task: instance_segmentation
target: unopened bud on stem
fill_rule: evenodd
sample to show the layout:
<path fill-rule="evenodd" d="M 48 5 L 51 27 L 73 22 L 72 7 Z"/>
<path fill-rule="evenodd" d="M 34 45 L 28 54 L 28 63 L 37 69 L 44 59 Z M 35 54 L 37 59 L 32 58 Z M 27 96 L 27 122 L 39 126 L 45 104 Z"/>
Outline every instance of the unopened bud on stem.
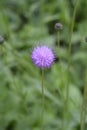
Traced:
<path fill-rule="evenodd" d="M 60 23 L 56 23 L 55 25 L 55 29 L 60 30 L 64 29 L 63 28 L 63 25 Z"/>

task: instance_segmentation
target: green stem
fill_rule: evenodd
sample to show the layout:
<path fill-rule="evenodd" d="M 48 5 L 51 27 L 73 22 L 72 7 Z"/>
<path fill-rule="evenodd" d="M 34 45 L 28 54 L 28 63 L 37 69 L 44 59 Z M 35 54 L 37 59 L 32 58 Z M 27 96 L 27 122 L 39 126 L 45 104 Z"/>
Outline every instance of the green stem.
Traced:
<path fill-rule="evenodd" d="M 57 33 L 58 36 L 58 40 L 57 38 L 58 42 L 58 52 L 61 52 L 60 51 L 60 31 L 58 29 L 58 35 Z M 60 55 L 59 58 L 60 60 Z M 59 54 L 60 53 L 58 53 L 58 54 Z"/>
<path fill-rule="evenodd" d="M 41 121 L 42 125 L 42 130 L 44 130 L 44 69 L 42 69 L 42 117 L 41 115 L 42 119 L 42 123 Z"/>
<path fill-rule="evenodd" d="M 80 130 L 85 130 L 85 126 L 86 118 L 86 108 L 87 96 L 86 98 L 87 92 L 87 70 L 86 68 L 85 77 L 84 90 L 84 94 L 82 106 L 81 115 L 81 125 Z"/>
<path fill-rule="evenodd" d="M 59 63 L 61 63 L 60 57 L 59 52 L 60 54 L 60 30 L 58 30 L 57 37 L 58 50 Z M 62 129 L 64 130 L 64 126 L 63 128 L 64 124 L 64 120 L 63 119 L 61 126 Z M 62 99 L 64 102 L 64 97 L 62 95 Z M 62 71 L 61 74 L 62 76 Z"/>
<path fill-rule="evenodd" d="M 70 80 L 70 73 L 71 59 L 71 50 L 72 40 L 72 36 L 74 27 L 76 14 L 78 2 L 78 0 L 76 0 L 75 6 L 74 9 L 72 21 L 71 26 L 69 39 L 69 43 L 68 54 L 68 61 L 67 74 L 68 74 L 67 77 L 68 78 L 67 81 L 66 96 L 65 104 L 65 108 L 64 113 L 66 113 L 66 117 L 67 115 L 68 117 L 68 106 L 69 98 L 69 94 Z M 64 116 L 64 118 L 65 118 L 65 117 Z M 67 129 L 67 128 L 66 127 L 66 129 Z M 65 115 L 65 114 L 64 114 L 64 115 Z"/>
<path fill-rule="evenodd" d="M 69 42 L 68 55 L 68 79 L 69 79 L 69 75 L 70 77 L 69 72 L 69 71 L 71 64 L 71 50 L 72 40 L 72 36 L 74 27 L 75 19 L 76 15 L 77 7 L 78 0 L 77 0 L 75 6 L 73 16 L 71 27 L 70 38 L 69 37 Z M 68 81 L 67 84 L 67 97 L 69 97 L 69 84 L 70 80 L 68 80 L 66 81 Z"/>
<path fill-rule="evenodd" d="M 57 39 L 58 49 L 58 53 L 59 63 L 61 63 L 60 52 L 60 30 L 58 30 L 57 35 Z"/>

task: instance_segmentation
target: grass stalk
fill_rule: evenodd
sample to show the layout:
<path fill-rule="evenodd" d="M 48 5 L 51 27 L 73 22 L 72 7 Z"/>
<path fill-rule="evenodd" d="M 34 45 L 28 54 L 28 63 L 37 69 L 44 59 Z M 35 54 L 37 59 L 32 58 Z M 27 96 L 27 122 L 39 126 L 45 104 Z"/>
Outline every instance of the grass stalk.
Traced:
<path fill-rule="evenodd" d="M 83 100 L 81 114 L 81 121 L 80 130 L 85 130 L 85 126 L 86 118 L 86 108 L 87 96 L 86 97 L 87 93 L 87 69 L 86 67 L 85 77 L 84 90 Z"/>
<path fill-rule="evenodd" d="M 64 120 L 65 120 L 65 115 L 66 115 L 67 119 L 69 114 L 69 110 L 68 110 L 68 103 L 69 103 L 69 88 L 70 88 L 71 46 L 72 46 L 72 34 L 73 34 L 74 24 L 75 24 L 76 11 L 77 12 L 77 5 L 78 5 L 78 2 L 79 0 L 76 0 L 75 7 L 74 7 L 73 17 L 72 16 L 71 29 L 70 29 L 70 36 L 69 36 L 69 47 L 68 47 L 68 67 L 67 67 L 67 85 L 66 84 L 67 88 L 66 88 L 66 99 L 65 99 Z M 68 126 L 68 121 L 67 121 L 67 126 L 66 129 L 67 129 Z M 66 113 L 66 114 L 65 114 Z M 64 128 L 64 127 L 63 127 Z"/>

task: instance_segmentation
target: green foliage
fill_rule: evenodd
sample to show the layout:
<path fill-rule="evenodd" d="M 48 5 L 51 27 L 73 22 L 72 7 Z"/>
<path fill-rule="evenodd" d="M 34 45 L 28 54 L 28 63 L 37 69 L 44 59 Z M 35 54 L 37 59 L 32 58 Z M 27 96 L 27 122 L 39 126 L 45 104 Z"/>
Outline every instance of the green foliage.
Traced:
<path fill-rule="evenodd" d="M 57 60 L 52 67 L 52 68 L 45 70 L 45 111 L 44 118 L 45 130 L 56 130 L 61 129 L 63 120 L 64 101 L 65 95 L 66 86 L 67 78 L 67 67 L 68 45 L 68 41 L 70 34 L 70 30 L 73 12 L 75 2 L 72 0 L 0 0 L 0 34 L 4 37 L 5 41 L 0 47 L 0 130 L 39 130 L 41 126 L 41 114 L 42 108 L 41 101 L 42 97 L 41 90 L 41 73 L 40 69 L 36 68 L 33 64 L 31 60 L 31 54 L 32 50 L 36 45 L 41 44 L 45 44 L 52 47 L 58 59 L 58 51 L 56 43 L 57 36 L 54 27 L 55 23 L 58 21 L 62 22 L 63 26 L 63 30 L 61 32 L 61 40 L 60 45 L 61 43 L 60 56 L 62 61 L 61 66 Z M 83 93 L 84 81 L 84 76 L 85 68 L 87 65 L 87 43 L 85 42 L 85 38 L 87 35 L 87 1 L 79 0 L 78 8 L 76 17 L 74 30 L 72 38 L 72 52 L 71 56 L 70 79 L 70 90 L 69 111 L 70 115 L 69 120 L 69 130 L 80 130 L 80 116 Z"/>

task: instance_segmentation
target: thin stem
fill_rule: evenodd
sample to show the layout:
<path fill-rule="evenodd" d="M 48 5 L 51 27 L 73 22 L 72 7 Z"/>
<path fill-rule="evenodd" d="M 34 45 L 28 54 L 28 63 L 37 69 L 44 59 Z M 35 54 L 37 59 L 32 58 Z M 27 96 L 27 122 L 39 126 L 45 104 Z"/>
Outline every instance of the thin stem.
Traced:
<path fill-rule="evenodd" d="M 42 123 L 41 121 L 42 125 L 42 130 L 44 130 L 44 69 L 42 69 L 42 117 L 41 115 L 42 119 Z"/>
<path fill-rule="evenodd" d="M 57 35 L 57 40 L 58 48 L 58 52 L 59 64 L 61 62 L 60 53 L 59 55 L 60 51 L 60 30 L 58 30 Z"/>
<path fill-rule="evenodd" d="M 57 33 L 58 36 L 58 40 L 57 38 L 58 42 L 58 50 L 60 53 L 60 31 L 58 29 L 58 35 Z M 60 58 L 59 57 L 59 59 L 60 59 Z"/>
<path fill-rule="evenodd" d="M 60 50 L 60 30 L 58 30 L 57 37 L 58 49 L 58 54 L 59 54 Z M 64 130 L 64 126 L 63 128 L 64 124 L 64 119 L 61 125 L 61 128 Z M 60 55 L 57 56 L 59 57 L 59 64 L 61 62 L 60 57 Z M 62 97 L 63 101 L 64 101 L 63 95 Z M 62 72 L 61 71 L 61 73 L 62 73 Z"/>
<path fill-rule="evenodd" d="M 86 116 L 86 108 L 87 96 L 86 98 L 87 92 L 87 70 L 86 68 L 85 77 L 84 90 L 84 94 L 82 106 L 81 115 L 81 125 L 80 130 L 85 130 L 85 126 Z"/>
<path fill-rule="evenodd" d="M 66 81 L 68 81 L 67 84 L 67 100 L 69 96 L 69 89 L 70 78 L 69 79 L 70 76 L 69 69 L 70 71 L 71 59 L 71 50 L 72 40 L 72 36 L 74 27 L 75 19 L 76 15 L 77 7 L 78 0 L 76 0 L 76 2 L 74 10 L 72 22 L 71 26 L 71 30 L 70 34 L 69 43 L 68 54 L 69 52 L 68 57 L 69 55 L 68 60 L 68 78 L 69 80 Z"/>
<path fill-rule="evenodd" d="M 69 98 L 69 94 L 70 80 L 70 73 L 71 59 L 71 50 L 72 40 L 72 36 L 74 27 L 76 14 L 78 2 L 78 0 L 76 0 L 75 6 L 74 9 L 72 21 L 71 26 L 69 39 L 69 43 L 68 54 L 68 61 L 67 74 L 68 74 L 67 77 L 68 78 L 67 81 L 66 96 L 65 104 L 65 108 L 64 113 L 66 113 L 66 117 L 67 115 L 68 117 L 68 106 Z M 65 118 L 65 117 L 64 116 L 64 118 Z M 67 128 L 66 127 L 66 129 L 67 129 Z M 64 115 L 65 115 L 65 114 L 64 114 Z"/>

